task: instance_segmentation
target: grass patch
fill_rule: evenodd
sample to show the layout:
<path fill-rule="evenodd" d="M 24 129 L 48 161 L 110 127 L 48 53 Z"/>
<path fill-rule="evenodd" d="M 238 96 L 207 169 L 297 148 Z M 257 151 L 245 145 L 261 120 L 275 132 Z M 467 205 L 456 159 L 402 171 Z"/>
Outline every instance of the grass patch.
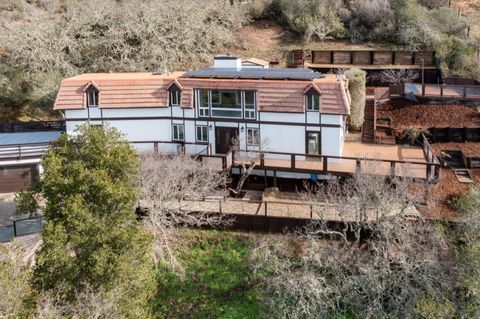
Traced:
<path fill-rule="evenodd" d="M 182 233 L 184 245 L 178 250 L 178 257 L 186 268 L 185 278 L 181 278 L 165 268 L 158 268 L 158 291 L 154 304 L 154 313 L 156 318 L 260 318 L 261 306 L 247 264 L 247 259 L 253 244 L 248 234 L 214 231 L 186 231 Z"/>

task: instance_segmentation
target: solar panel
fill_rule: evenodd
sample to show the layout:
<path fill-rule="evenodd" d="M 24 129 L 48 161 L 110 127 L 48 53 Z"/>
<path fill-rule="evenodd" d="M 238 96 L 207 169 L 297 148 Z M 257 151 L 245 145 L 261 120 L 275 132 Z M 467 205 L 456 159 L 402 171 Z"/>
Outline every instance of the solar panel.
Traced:
<path fill-rule="evenodd" d="M 304 80 L 309 80 L 323 78 L 322 74 L 309 69 L 281 68 L 277 69 L 263 68 L 247 68 L 243 69 L 227 68 L 203 68 L 198 70 L 186 72 L 182 77 L 193 78 L 228 78 L 251 79 L 281 79 Z"/>

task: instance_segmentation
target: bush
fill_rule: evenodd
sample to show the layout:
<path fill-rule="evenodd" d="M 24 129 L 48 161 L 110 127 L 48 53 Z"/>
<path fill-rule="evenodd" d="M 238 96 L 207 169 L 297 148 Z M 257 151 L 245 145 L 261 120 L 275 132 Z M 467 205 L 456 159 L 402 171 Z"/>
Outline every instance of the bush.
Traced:
<path fill-rule="evenodd" d="M 395 30 L 394 17 L 394 13 L 388 0 L 354 0 L 351 4 L 351 19 L 349 27 L 350 39 L 355 42 L 360 41 L 382 40 L 389 39 L 391 40 Z"/>
<path fill-rule="evenodd" d="M 365 99 L 366 72 L 359 69 L 353 68 L 344 73 L 349 81 L 349 90 L 351 98 L 351 105 L 350 112 L 349 123 L 352 129 L 356 130 L 360 130 L 362 126 L 364 121 Z"/>
<path fill-rule="evenodd" d="M 308 42 L 313 35 L 318 35 L 320 41 L 330 37 L 335 38 L 339 38 L 344 36 L 345 32 L 344 26 L 341 22 L 337 12 L 341 8 L 342 2 L 339 0 L 302 0 L 298 1 L 280 0 L 276 0 L 275 5 L 281 14 L 281 18 L 285 24 L 289 26 L 291 30 L 304 36 Z"/>

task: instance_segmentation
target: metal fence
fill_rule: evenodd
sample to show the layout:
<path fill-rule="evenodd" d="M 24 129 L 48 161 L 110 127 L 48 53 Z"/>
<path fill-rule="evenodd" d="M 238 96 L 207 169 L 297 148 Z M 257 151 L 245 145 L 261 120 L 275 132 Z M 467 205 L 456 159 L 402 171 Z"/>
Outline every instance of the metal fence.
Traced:
<path fill-rule="evenodd" d="M 40 232 L 44 223 L 44 219 L 42 215 L 38 217 L 28 218 L 23 219 L 15 220 L 12 225 L 8 225 L 6 226 L 0 227 L 0 242 L 7 242 L 12 240 L 16 237 L 32 234 Z"/>

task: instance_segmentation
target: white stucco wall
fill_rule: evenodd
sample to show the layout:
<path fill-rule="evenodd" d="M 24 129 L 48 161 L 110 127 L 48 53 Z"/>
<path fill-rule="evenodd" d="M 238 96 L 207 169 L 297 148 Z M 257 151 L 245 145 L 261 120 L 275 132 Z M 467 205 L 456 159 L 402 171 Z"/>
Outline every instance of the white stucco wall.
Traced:
<path fill-rule="evenodd" d="M 213 153 L 215 153 L 215 127 L 233 127 L 239 129 L 240 149 L 246 149 L 246 133 L 248 127 L 256 127 L 260 129 L 260 137 L 267 150 L 278 152 L 305 154 L 305 131 L 321 131 L 322 154 L 337 156 L 341 156 L 342 152 L 344 133 L 344 116 L 321 114 L 315 112 L 299 113 L 288 113 L 260 112 L 258 118 L 261 123 L 250 123 L 215 120 L 211 121 L 200 119 L 194 120 L 194 109 L 182 109 L 178 107 L 171 108 L 143 108 L 121 109 L 103 109 L 101 113 L 98 109 L 90 110 L 90 118 L 104 118 L 103 122 L 122 131 L 131 142 L 146 141 L 172 141 L 172 123 L 185 124 L 185 141 L 189 143 L 196 143 L 196 125 L 204 125 L 208 126 L 209 141 Z M 68 119 L 80 119 L 89 117 L 87 110 L 67 110 L 65 113 L 67 132 L 70 133 L 74 131 L 76 126 L 85 123 L 84 121 L 72 121 Z M 159 145 L 159 151 L 176 152 L 179 145 L 164 143 Z M 197 153 L 205 149 L 206 145 L 186 145 L 188 153 Z M 153 144 L 135 145 L 140 150 L 153 150 Z M 103 121 L 91 121 L 92 124 L 101 124 Z M 148 117 L 165 117 L 161 119 L 148 119 Z M 334 125 L 339 127 L 327 127 L 321 125 Z M 128 117 L 140 119 L 124 119 Z M 248 149 L 255 149 L 249 145 Z M 176 119 L 171 119 L 172 115 Z"/>

